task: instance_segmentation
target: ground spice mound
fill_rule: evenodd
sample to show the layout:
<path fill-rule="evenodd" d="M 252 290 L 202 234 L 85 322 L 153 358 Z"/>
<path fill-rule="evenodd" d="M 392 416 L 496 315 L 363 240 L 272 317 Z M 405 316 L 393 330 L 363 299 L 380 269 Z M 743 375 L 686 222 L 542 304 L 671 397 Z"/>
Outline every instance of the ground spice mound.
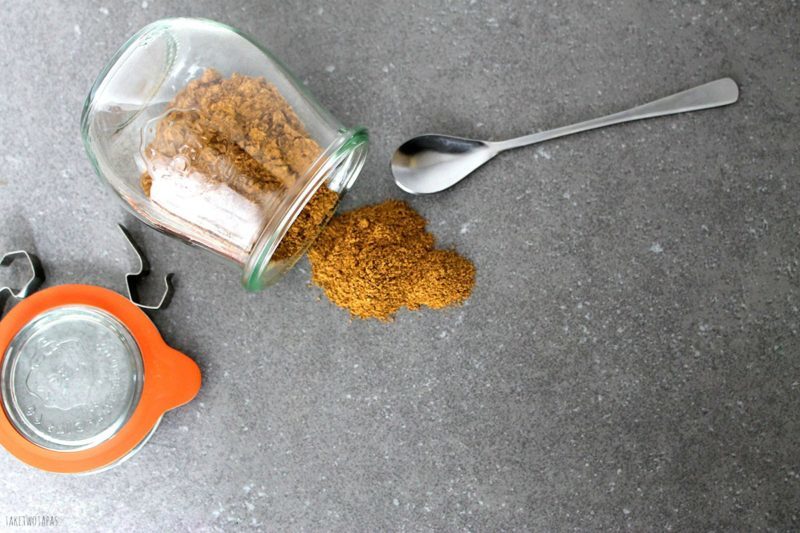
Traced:
<path fill-rule="evenodd" d="M 335 217 L 323 232 L 308 253 L 312 268 L 312 281 L 321 287 L 332 302 L 348 310 L 355 317 L 388 320 L 402 307 L 413 310 L 426 306 L 437 309 L 461 303 L 469 297 L 475 282 L 475 268 L 471 262 L 454 251 L 435 249 L 435 237 L 425 230 L 426 220 L 403 201 L 391 200 L 382 203 L 357 209 Z"/>
<path fill-rule="evenodd" d="M 141 176 L 141 188 L 155 203 L 210 233 L 233 243 L 246 257 L 268 219 L 283 197 L 297 195 L 305 183 L 300 179 L 322 152 L 322 148 L 310 137 L 292 108 L 276 88 L 262 77 L 250 77 L 234 73 L 227 79 L 214 69 L 207 69 L 174 96 L 142 153 L 147 170 Z M 287 259 L 300 252 L 316 234 L 337 203 L 338 195 L 323 184 L 298 217 L 273 255 L 274 260 Z"/>

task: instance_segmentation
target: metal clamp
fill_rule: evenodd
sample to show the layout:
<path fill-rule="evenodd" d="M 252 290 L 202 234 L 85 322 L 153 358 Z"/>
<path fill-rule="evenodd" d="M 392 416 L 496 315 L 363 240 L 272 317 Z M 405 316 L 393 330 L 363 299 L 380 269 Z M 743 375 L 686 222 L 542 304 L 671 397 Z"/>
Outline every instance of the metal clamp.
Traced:
<path fill-rule="evenodd" d="M 30 272 L 30 277 L 26 283 L 19 289 L 15 289 L 8 286 L 0 286 L 0 316 L 2 316 L 4 305 L 7 297 L 12 297 L 17 300 L 21 300 L 31 295 L 41 286 L 45 279 L 44 269 L 38 257 L 35 255 L 23 250 L 8 252 L 0 260 L 0 267 L 8 267 L 17 260 L 24 259 L 27 261 Z"/>
<path fill-rule="evenodd" d="M 126 240 L 137 256 L 139 263 L 139 267 L 137 271 L 126 274 L 125 278 L 128 297 L 131 302 L 140 308 L 146 310 L 160 310 L 166 308 L 170 303 L 174 290 L 172 283 L 173 273 L 166 274 L 164 278 L 165 290 L 158 304 L 154 305 L 147 305 L 140 302 L 137 287 L 139 281 L 148 276 L 150 269 L 150 264 L 142 250 L 125 227 L 120 224 L 118 226 Z"/>

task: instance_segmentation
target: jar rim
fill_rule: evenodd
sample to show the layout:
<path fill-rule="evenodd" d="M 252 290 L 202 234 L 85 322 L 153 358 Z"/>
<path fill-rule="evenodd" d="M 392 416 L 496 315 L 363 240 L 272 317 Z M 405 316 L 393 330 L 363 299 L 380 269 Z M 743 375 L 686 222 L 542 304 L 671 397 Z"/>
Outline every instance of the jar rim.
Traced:
<path fill-rule="evenodd" d="M 296 254 L 277 265 L 271 259 L 288 230 L 317 190 L 325 183 L 330 184 L 330 188 L 339 194 L 340 201 L 358 177 L 364 165 L 368 149 L 368 134 L 366 128 L 358 127 L 341 131 L 341 135 L 324 151 L 306 172 L 310 177 L 301 191 L 265 225 L 255 245 L 245 266 L 242 282 L 247 291 L 257 292 L 273 284 L 302 257 L 314 239 L 309 239 Z M 320 225 L 320 231 L 325 227 L 327 220 Z"/>

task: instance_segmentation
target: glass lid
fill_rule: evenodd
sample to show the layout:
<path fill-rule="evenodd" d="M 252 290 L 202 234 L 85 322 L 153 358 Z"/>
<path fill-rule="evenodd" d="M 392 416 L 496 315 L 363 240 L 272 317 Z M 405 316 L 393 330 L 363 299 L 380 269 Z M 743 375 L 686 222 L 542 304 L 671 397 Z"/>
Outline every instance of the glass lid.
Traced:
<path fill-rule="evenodd" d="M 0 374 L 3 407 L 14 428 L 32 443 L 50 450 L 76 451 L 94 447 L 115 435 L 131 416 L 141 397 L 143 381 L 143 364 L 140 350 L 127 328 L 114 317 L 103 310 L 88 305 L 70 305 L 51 309 L 40 314 L 17 333 L 5 353 Z"/>

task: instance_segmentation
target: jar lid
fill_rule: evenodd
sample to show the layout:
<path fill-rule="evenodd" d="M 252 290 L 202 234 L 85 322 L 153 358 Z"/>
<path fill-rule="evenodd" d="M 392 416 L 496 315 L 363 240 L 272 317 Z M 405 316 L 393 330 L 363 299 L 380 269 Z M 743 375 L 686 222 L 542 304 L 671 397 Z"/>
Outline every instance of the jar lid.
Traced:
<path fill-rule="evenodd" d="M 189 402 L 200 389 L 200 371 L 195 362 L 167 345 L 145 313 L 123 296 L 104 288 L 78 285 L 64 285 L 42 291 L 22 301 L 0 323 L 0 443 L 21 460 L 44 470 L 74 473 L 98 470 L 115 463 L 130 455 L 150 434 L 165 411 Z"/>
<path fill-rule="evenodd" d="M 139 348 L 127 329 L 111 315 L 95 307 L 81 306 L 63 306 L 46 311 L 27 324 L 16 335 L 7 349 L 3 362 L 0 381 L 3 404 L 9 419 L 15 429 L 33 443 L 51 450 L 74 451 L 94 446 L 116 434 L 130 417 L 139 401 L 142 389 L 143 365 Z"/>

